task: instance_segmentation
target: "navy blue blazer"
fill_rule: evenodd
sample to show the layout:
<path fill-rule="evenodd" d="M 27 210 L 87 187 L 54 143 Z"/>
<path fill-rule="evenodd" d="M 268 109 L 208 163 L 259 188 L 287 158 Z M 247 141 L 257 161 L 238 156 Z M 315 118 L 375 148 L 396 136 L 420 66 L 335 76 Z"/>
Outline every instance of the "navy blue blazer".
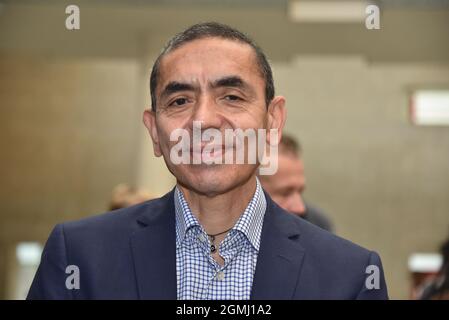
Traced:
<path fill-rule="evenodd" d="M 141 204 L 81 220 L 57 225 L 52 232 L 45 246 L 40 264 L 28 294 L 28 299 L 177 299 L 174 194 L 173 190 L 161 198 L 145 202 Z M 376 253 L 365 249 L 319 228 L 298 217 L 283 210 L 266 194 L 267 208 L 262 231 L 260 249 L 250 298 L 257 300 L 268 299 L 388 299 L 387 290 L 380 258 Z M 369 265 L 377 265 L 379 278 L 377 289 L 365 285 L 370 273 L 366 271 Z M 79 269 L 79 289 L 67 289 L 66 279 L 75 273 L 66 267 L 74 265 Z"/>

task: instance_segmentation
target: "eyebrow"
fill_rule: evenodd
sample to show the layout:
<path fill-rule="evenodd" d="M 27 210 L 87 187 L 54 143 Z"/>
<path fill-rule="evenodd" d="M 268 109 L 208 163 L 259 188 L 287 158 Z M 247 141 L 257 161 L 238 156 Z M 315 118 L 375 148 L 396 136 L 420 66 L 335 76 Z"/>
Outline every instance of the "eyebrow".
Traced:
<path fill-rule="evenodd" d="M 168 83 L 165 87 L 161 93 L 161 98 L 167 97 L 168 96 L 174 93 L 182 91 L 194 91 L 195 89 L 196 88 L 192 85 L 187 83 L 183 83 L 175 81 L 171 81 L 173 82 Z"/>
<path fill-rule="evenodd" d="M 231 87 L 238 88 L 249 91 L 253 94 L 253 90 L 251 86 L 239 76 L 232 75 L 230 76 L 226 76 L 222 78 L 216 80 L 212 82 L 209 86 L 212 88 L 227 87 Z M 192 84 L 181 82 L 176 81 L 172 81 L 167 84 L 161 93 L 161 98 L 164 98 L 174 93 L 184 91 L 195 91 L 199 89 Z"/>
<path fill-rule="evenodd" d="M 223 87 L 245 87 L 248 85 L 238 76 L 227 76 L 225 77 L 224 77 L 214 81 L 211 85 L 212 88 Z"/>
<path fill-rule="evenodd" d="M 251 94 L 254 94 L 254 90 L 251 85 L 241 78 L 242 77 L 231 75 L 233 76 L 227 76 L 219 79 L 213 82 L 211 85 L 212 88 L 225 87 L 230 87 L 239 88 L 243 90 L 247 91 Z"/>

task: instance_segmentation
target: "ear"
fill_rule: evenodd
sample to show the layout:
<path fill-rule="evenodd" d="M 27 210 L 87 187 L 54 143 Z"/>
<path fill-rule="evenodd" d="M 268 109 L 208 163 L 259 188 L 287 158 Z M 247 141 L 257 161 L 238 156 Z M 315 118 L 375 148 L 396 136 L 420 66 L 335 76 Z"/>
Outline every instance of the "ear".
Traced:
<path fill-rule="evenodd" d="M 156 123 L 156 116 L 155 112 L 154 112 L 149 109 L 148 109 L 144 111 L 143 116 L 143 122 L 148 131 L 150 135 L 152 140 L 154 153 L 156 157 L 160 157 L 162 154 L 160 146 L 159 141 L 158 133 Z"/>
<path fill-rule="evenodd" d="M 273 143 L 278 144 L 282 136 L 282 132 L 285 124 L 286 118 L 285 98 L 281 96 L 275 96 L 271 102 L 268 107 L 267 116 L 267 129 L 269 133 L 271 129 L 277 130 L 278 134 L 278 141 L 273 141 Z M 271 135 L 267 133 L 267 143 L 271 145 L 270 141 Z"/>

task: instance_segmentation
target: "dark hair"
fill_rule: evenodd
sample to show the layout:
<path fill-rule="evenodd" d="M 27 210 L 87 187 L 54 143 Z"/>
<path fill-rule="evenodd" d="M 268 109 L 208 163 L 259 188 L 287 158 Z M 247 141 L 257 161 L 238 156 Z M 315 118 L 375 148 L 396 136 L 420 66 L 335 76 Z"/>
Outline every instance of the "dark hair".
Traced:
<path fill-rule="evenodd" d="M 255 51 L 257 62 L 261 75 L 265 81 L 265 98 L 267 107 L 274 97 L 275 92 L 272 71 L 264 52 L 250 38 L 241 32 L 227 25 L 214 22 L 207 22 L 193 25 L 175 36 L 168 42 L 156 60 L 153 66 L 150 78 L 150 86 L 152 109 L 154 112 L 156 109 L 156 90 L 158 82 L 160 69 L 160 62 L 165 55 L 187 43 L 200 39 L 216 37 L 245 43 L 252 47 Z"/>
<path fill-rule="evenodd" d="M 440 275 L 441 275 L 443 280 L 438 289 L 438 293 L 442 294 L 446 293 L 447 295 L 449 292 L 449 237 L 442 245 L 440 249 L 443 259 L 442 268 L 441 266 Z"/>
<path fill-rule="evenodd" d="M 420 298 L 420 299 L 425 300 L 434 299 L 438 300 L 443 299 L 449 299 L 449 237 L 442 245 L 440 249 L 443 259 L 442 265 L 438 273 L 438 277 L 431 282 L 424 290 Z"/>
<path fill-rule="evenodd" d="M 287 134 L 283 133 L 279 144 L 279 150 L 280 152 L 289 153 L 299 157 L 299 155 L 300 157 L 302 152 L 302 148 L 300 144 L 294 137 Z"/>

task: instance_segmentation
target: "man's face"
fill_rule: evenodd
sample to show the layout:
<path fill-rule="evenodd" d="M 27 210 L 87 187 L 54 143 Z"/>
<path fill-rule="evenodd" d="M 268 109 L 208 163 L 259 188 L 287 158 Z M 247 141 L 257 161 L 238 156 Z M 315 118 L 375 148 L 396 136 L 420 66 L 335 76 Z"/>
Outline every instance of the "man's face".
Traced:
<path fill-rule="evenodd" d="M 304 192 L 306 180 L 305 178 L 303 161 L 298 157 L 292 154 L 280 153 L 279 156 L 278 170 L 273 176 L 262 176 L 261 182 L 264 188 L 276 203 L 281 206 L 285 210 L 301 216 L 305 214 L 306 208 L 302 198 L 302 193 Z"/>
<path fill-rule="evenodd" d="M 267 113 L 265 97 L 265 82 L 256 63 L 255 53 L 249 45 L 238 42 L 216 38 L 207 38 L 190 42 L 164 56 L 161 61 L 158 85 L 156 89 L 157 108 L 155 113 L 147 110 L 144 114 L 144 121 L 151 135 L 156 156 L 163 155 L 165 162 L 180 184 L 199 193 L 212 196 L 232 189 L 248 180 L 255 172 L 258 164 L 174 164 L 170 157 L 170 149 L 179 142 L 170 140 L 170 134 L 176 129 L 183 129 L 188 132 L 192 144 L 193 121 L 201 121 L 201 131 L 211 128 L 220 130 L 224 139 L 224 129 L 269 129 L 283 126 L 285 114 L 283 97 L 277 97 L 271 102 Z M 223 146 L 222 152 L 229 152 L 224 145 L 224 141 L 219 141 Z M 189 151 L 192 160 L 194 150 Z M 199 150 L 205 147 L 203 142 Z"/>

